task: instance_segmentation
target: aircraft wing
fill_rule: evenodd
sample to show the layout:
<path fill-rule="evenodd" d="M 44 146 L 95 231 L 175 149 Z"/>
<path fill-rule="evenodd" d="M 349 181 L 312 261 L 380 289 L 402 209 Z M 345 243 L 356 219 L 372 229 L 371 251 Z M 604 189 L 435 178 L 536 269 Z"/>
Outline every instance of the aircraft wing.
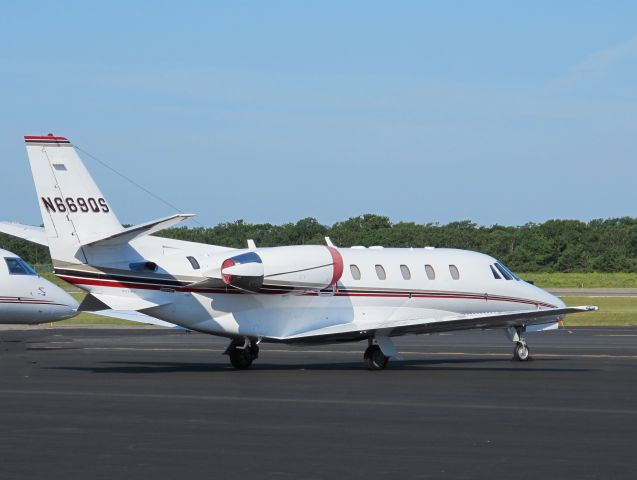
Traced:
<path fill-rule="evenodd" d="M 44 228 L 11 222 L 0 222 L 0 232 L 14 236 L 44 246 L 48 246 L 48 243 Z"/>
<path fill-rule="evenodd" d="M 301 333 L 277 339 L 281 341 L 302 343 L 346 340 L 358 337 L 366 338 L 373 334 L 381 334 L 385 336 L 395 336 L 407 334 L 415 334 L 434 333 L 461 330 L 499 328 L 546 324 L 556 322 L 565 314 L 598 310 L 597 306 L 578 306 L 570 307 L 490 313 L 461 314 L 440 318 L 421 318 L 405 320 L 370 323 L 361 323 L 353 322 L 341 324 Z"/>

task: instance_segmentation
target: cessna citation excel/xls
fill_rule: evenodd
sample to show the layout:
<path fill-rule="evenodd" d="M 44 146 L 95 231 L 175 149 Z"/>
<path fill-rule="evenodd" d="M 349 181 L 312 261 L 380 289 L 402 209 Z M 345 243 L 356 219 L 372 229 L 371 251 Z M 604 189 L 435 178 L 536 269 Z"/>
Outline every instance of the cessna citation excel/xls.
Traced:
<path fill-rule="evenodd" d="M 3 223 L 0 230 L 49 246 L 56 276 L 89 292 L 79 310 L 135 311 L 189 329 L 232 339 L 226 351 L 233 366 L 246 369 L 258 355 L 260 341 L 305 344 L 368 341 L 364 358 L 369 369 L 383 369 L 390 358 L 400 358 L 390 338 L 395 336 L 470 329 L 503 328 L 515 344 L 514 358 L 524 361 L 530 357 L 524 333 L 555 328 L 565 314 L 597 309 L 593 307 L 567 307 L 560 299 L 520 279 L 496 259 L 480 253 L 450 249 L 416 248 L 337 248 L 326 239 L 328 244 L 258 248 L 250 240 L 245 250 L 156 237 L 152 234 L 194 216 L 179 214 L 124 229 L 67 138 L 50 135 L 24 137 L 44 224 L 39 234 L 34 228 Z"/>
<path fill-rule="evenodd" d="M 16 255 L 0 248 L 0 324 L 36 324 L 53 322 L 73 317 L 77 314 L 78 304 L 69 294 L 37 274 L 32 267 Z"/>

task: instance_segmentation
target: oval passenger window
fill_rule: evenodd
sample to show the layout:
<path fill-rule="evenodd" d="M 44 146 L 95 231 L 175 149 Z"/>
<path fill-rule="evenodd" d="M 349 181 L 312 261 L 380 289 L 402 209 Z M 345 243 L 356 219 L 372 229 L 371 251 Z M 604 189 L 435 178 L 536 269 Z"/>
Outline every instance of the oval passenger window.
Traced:
<path fill-rule="evenodd" d="M 459 272 L 458 268 L 454 265 L 449 265 L 449 269 L 451 276 L 453 280 L 459 280 L 460 275 Z"/>
<path fill-rule="evenodd" d="M 386 273 L 384 267 L 381 265 L 376 265 L 375 267 L 377 275 L 379 280 L 385 280 L 386 278 Z"/>
<path fill-rule="evenodd" d="M 193 269 L 196 270 L 200 269 L 200 266 L 198 262 L 195 257 L 191 256 L 188 256 L 187 259 L 190 263 Z"/>
<path fill-rule="evenodd" d="M 408 266 L 406 265 L 400 265 L 401 274 L 402 274 L 404 280 L 410 280 L 411 278 L 411 274 Z"/>
<path fill-rule="evenodd" d="M 360 280 L 361 278 L 361 273 L 359 269 L 356 265 L 352 264 L 350 266 L 350 271 L 353 279 L 356 280 Z"/>
<path fill-rule="evenodd" d="M 435 272 L 432 266 L 430 265 L 425 265 L 425 269 L 427 276 L 429 280 L 435 280 Z"/>

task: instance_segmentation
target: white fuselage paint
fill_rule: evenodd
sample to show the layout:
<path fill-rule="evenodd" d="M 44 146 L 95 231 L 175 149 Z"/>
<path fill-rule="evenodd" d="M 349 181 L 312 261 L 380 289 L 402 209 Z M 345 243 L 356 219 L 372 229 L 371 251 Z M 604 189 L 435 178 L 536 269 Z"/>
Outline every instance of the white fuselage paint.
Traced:
<path fill-rule="evenodd" d="M 353 323 L 362 333 L 368 325 L 386 321 L 397 322 L 422 319 L 438 322 L 450 315 L 495 312 L 505 312 L 564 306 L 562 301 L 545 291 L 523 281 L 494 278 L 490 268 L 497 260 L 481 253 L 454 249 L 360 248 L 339 248 L 344 266 L 343 274 L 334 291 L 314 291 L 302 290 L 280 294 L 247 293 L 234 290 L 179 287 L 173 288 L 150 284 L 142 288 L 134 281 L 100 279 L 89 283 L 68 273 L 60 277 L 92 293 L 145 299 L 160 306 L 143 311 L 157 318 L 202 332 L 231 337 L 245 336 L 275 340 L 344 323 Z M 193 282 L 211 272 L 218 272 L 223 259 L 249 251 L 220 248 L 206 245 L 152 237 L 141 238 L 132 242 L 128 258 L 121 258 L 118 264 L 102 264 L 103 268 L 127 268 L 129 261 L 144 259 L 158 264 L 158 272 L 169 274 L 171 278 L 188 278 Z M 202 268 L 194 271 L 186 256 L 194 256 Z M 386 280 L 378 279 L 375 265 L 381 265 L 386 273 Z M 428 279 L 424 265 L 432 265 L 436 279 Z M 358 280 L 352 276 L 351 265 L 358 267 L 362 277 Z M 459 278 L 454 281 L 450 271 L 450 264 L 458 268 Z M 401 265 L 408 267 L 411 279 L 402 278 Z M 98 253 L 85 248 L 85 254 L 92 258 Z"/>
<path fill-rule="evenodd" d="M 78 303 L 66 292 L 39 275 L 23 274 L 10 274 L 6 259 L 18 259 L 17 255 L 0 248 L 0 324 L 34 324 L 52 322 L 72 317 L 77 314 Z"/>

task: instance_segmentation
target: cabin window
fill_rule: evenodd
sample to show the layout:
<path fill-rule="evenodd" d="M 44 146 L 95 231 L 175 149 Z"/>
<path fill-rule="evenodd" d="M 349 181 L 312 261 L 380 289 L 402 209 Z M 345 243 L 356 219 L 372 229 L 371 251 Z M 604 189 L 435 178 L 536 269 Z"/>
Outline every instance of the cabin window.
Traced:
<path fill-rule="evenodd" d="M 187 256 L 189 257 L 186 257 L 190 263 L 193 269 L 196 270 L 200 269 L 200 266 L 198 262 L 195 257 L 191 256 Z"/>
<path fill-rule="evenodd" d="M 457 266 L 453 265 L 449 265 L 449 269 L 451 276 L 453 280 L 459 280 L 460 276 Z"/>
<path fill-rule="evenodd" d="M 384 267 L 381 265 L 375 265 L 375 268 L 377 276 L 379 280 L 385 280 L 386 278 L 386 273 Z"/>
<path fill-rule="evenodd" d="M 425 269 L 427 277 L 430 280 L 435 280 L 435 272 L 434 268 L 430 265 L 425 265 Z"/>
<path fill-rule="evenodd" d="M 36 271 L 26 262 L 20 258 L 16 257 L 6 257 L 5 259 L 10 275 L 37 275 Z"/>
<path fill-rule="evenodd" d="M 490 268 L 493 275 L 495 279 L 502 279 L 502 278 L 493 265 L 490 265 Z"/>
<path fill-rule="evenodd" d="M 410 280 L 411 278 L 411 273 L 409 267 L 406 265 L 400 265 L 400 268 L 402 276 L 404 280 Z"/>
<path fill-rule="evenodd" d="M 497 263 L 496 262 L 495 266 L 497 269 L 506 280 L 511 280 L 514 278 L 509 273 L 501 264 Z"/>
<path fill-rule="evenodd" d="M 357 265 L 351 264 L 350 267 L 350 271 L 353 279 L 356 280 L 360 280 L 361 278 L 361 274 L 360 270 Z"/>

